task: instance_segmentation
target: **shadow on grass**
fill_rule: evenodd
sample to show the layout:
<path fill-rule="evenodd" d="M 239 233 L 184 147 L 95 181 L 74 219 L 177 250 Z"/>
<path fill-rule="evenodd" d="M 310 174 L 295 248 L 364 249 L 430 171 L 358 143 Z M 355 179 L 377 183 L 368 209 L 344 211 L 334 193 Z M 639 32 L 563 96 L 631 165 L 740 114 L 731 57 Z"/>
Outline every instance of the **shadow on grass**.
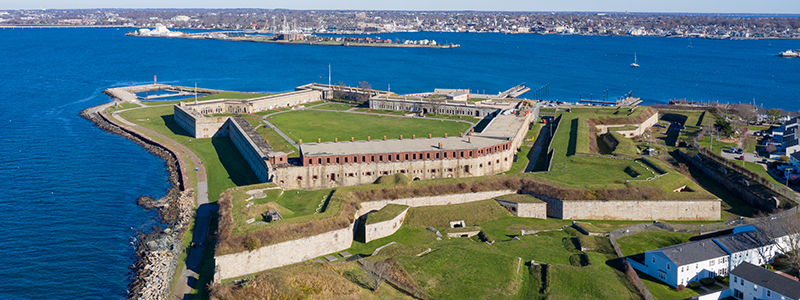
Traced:
<path fill-rule="evenodd" d="M 566 155 L 571 156 L 575 154 L 576 152 L 578 129 L 578 125 L 579 119 L 576 118 L 571 120 L 569 139 L 569 141 Z"/>
<path fill-rule="evenodd" d="M 230 139 L 226 137 L 224 138 L 212 138 L 212 144 L 218 155 L 220 162 L 225 169 L 230 179 L 236 186 L 240 186 L 260 183 L 258 178 L 239 151 Z"/>
<path fill-rule="evenodd" d="M 718 197 L 723 201 L 722 210 L 734 215 L 746 217 L 753 217 L 759 210 L 750 205 L 750 204 L 729 191 L 721 185 L 709 177 L 699 169 L 690 163 L 686 161 L 676 151 L 669 152 L 670 156 L 677 161 L 683 163 L 687 166 L 692 178 L 695 179 L 700 186 L 714 195 Z"/>
<path fill-rule="evenodd" d="M 163 115 L 161 117 L 164 122 L 165 126 L 176 135 L 191 137 L 192 137 L 188 132 L 175 122 L 174 117 L 174 115 Z"/>

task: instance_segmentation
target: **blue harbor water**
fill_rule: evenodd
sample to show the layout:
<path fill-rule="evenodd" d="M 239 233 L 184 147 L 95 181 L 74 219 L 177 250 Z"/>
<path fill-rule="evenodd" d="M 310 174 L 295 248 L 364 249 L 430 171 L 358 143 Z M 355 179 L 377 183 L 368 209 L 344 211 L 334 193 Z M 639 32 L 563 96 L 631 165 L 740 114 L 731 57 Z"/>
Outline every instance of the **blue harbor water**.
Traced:
<path fill-rule="evenodd" d="M 800 48 L 800 40 L 693 40 L 691 49 L 685 39 L 638 37 L 608 37 L 422 33 L 382 34 L 381 38 L 434 39 L 439 42 L 461 44 L 457 49 L 417 49 L 263 44 L 218 41 L 124 37 L 125 29 L 0 29 L 0 69 L 2 142 L 0 148 L 0 228 L 5 229 L 0 240 L 0 299 L 124 299 L 134 252 L 131 242 L 136 231 L 152 227 L 154 214 L 135 206 L 135 198 L 141 195 L 162 196 L 168 186 L 163 162 L 127 139 L 103 132 L 77 115 L 82 109 L 109 101 L 101 91 L 111 87 L 150 83 L 156 74 L 160 83 L 246 91 L 281 92 L 309 82 L 328 83 L 328 63 L 332 69 L 332 82 L 354 85 L 366 80 L 375 88 L 401 93 L 431 91 L 435 88 L 467 88 L 483 93 L 495 93 L 525 81 L 531 87 L 549 84 L 548 100 L 576 102 L 578 97 L 599 99 L 606 90 L 612 98 L 631 92 L 649 103 L 663 103 L 676 98 L 734 103 L 754 101 L 760 105 L 800 111 L 800 60 L 774 57 L 780 51 Z M 635 53 L 641 68 L 631 68 Z"/>

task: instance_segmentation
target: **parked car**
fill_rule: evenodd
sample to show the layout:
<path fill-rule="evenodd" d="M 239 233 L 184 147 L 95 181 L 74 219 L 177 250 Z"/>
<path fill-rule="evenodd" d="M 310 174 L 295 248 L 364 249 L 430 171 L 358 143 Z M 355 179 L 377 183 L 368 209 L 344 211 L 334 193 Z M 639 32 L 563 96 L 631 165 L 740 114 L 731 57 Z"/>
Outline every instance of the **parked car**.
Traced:
<path fill-rule="evenodd" d="M 743 152 L 744 152 L 742 148 L 738 148 L 736 151 L 736 154 L 743 154 Z"/>
<path fill-rule="evenodd" d="M 737 158 L 739 160 L 743 160 L 741 161 L 745 160 L 745 158 L 743 155 Z"/>
<path fill-rule="evenodd" d="M 725 152 L 733 153 L 737 150 L 736 149 L 735 147 L 730 147 L 729 149 L 725 150 Z"/>

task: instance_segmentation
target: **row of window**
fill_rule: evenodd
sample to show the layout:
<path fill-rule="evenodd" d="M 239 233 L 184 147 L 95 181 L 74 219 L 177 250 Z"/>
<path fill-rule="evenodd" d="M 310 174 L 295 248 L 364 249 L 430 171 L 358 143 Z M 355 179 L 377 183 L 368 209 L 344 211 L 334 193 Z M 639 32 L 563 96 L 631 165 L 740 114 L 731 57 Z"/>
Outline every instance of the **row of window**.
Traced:
<path fill-rule="evenodd" d="M 457 158 L 468 158 L 473 156 L 473 150 L 465 151 L 446 151 L 433 153 L 414 153 L 378 155 L 370 155 L 334 157 L 316 158 L 308 158 L 305 165 L 322 164 L 339 164 L 377 162 L 408 161 L 406 160 L 421 160 Z M 486 155 L 500 151 L 504 151 L 510 148 L 510 144 L 505 144 L 476 151 L 478 155 Z"/>
<path fill-rule="evenodd" d="M 428 172 L 434 174 L 440 172 L 452 172 L 455 170 L 452 168 L 448 168 L 444 169 L 429 169 Z M 384 171 L 375 174 L 385 175 L 389 175 L 395 173 L 400 173 L 405 174 L 408 172 L 405 170 L 400 170 L 395 172 L 389 171 Z M 366 172 L 362 172 L 362 175 L 367 176 L 372 176 L 373 172 L 368 171 Z M 354 173 L 350 172 L 352 173 L 347 173 L 346 177 L 355 177 L 358 173 Z M 463 167 L 466 172 L 469 172 L 469 167 L 470 166 L 466 165 Z M 311 180 L 317 180 L 319 176 L 313 175 Z M 295 180 L 303 180 L 303 176 L 297 176 Z M 328 176 L 329 180 L 331 177 L 335 178 L 334 172 Z M 412 173 L 421 173 L 421 170 L 416 170 Z M 491 161 L 486 164 L 490 166 L 492 163 Z M 479 167 L 483 167 L 483 164 L 479 164 Z M 495 161 L 499 164 L 499 159 Z M 504 159 L 507 161 L 507 158 Z"/>

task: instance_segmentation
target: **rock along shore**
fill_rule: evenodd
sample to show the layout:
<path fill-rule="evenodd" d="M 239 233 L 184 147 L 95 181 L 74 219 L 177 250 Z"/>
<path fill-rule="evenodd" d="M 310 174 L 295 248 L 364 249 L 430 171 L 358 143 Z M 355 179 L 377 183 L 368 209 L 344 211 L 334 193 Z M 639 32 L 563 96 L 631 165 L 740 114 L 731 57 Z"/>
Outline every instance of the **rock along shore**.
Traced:
<path fill-rule="evenodd" d="M 171 281 L 178 263 L 178 255 L 183 251 L 182 244 L 182 238 L 190 223 L 190 219 L 194 214 L 194 190 L 185 188 L 176 154 L 168 148 L 146 137 L 115 123 L 102 113 L 104 109 L 110 106 L 110 103 L 83 110 L 80 115 L 105 131 L 122 136 L 135 142 L 145 148 L 151 153 L 164 159 L 169 173 L 170 186 L 165 196 L 157 200 L 148 196 L 139 197 L 136 203 L 146 209 L 157 209 L 162 226 L 155 226 L 150 233 L 140 233 L 136 240 L 136 260 L 131 267 L 133 271 L 132 280 L 128 289 L 128 299 L 167 299 L 170 293 Z"/>

